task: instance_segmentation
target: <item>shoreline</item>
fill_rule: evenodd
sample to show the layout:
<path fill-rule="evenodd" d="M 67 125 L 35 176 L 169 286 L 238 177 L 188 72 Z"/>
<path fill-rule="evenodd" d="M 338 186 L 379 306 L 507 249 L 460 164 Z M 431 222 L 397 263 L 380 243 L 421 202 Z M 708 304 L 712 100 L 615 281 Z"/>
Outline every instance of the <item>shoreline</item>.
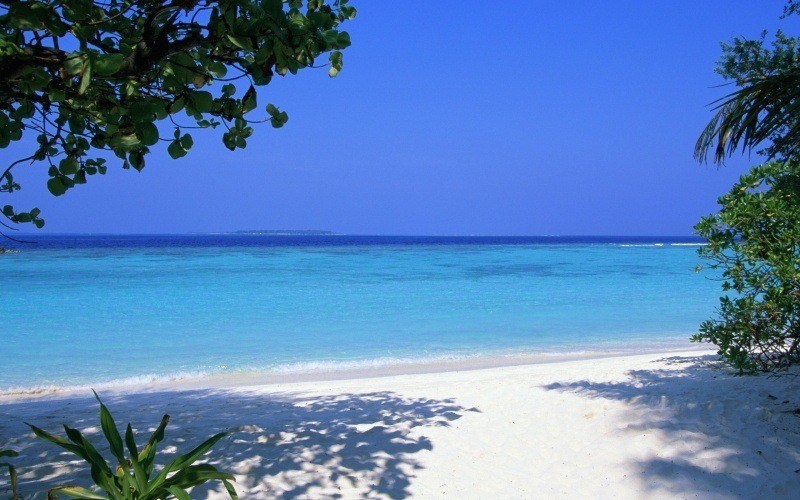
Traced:
<path fill-rule="evenodd" d="M 433 357 L 419 360 L 397 359 L 381 364 L 371 365 L 367 359 L 363 365 L 357 361 L 352 364 L 319 369 L 241 370 L 237 371 L 180 375 L 173 378 L 166 376 L 147 375 L 98 383 L 77 384 L 62 387 L 47 386 L 0 391 L 0 404 L 46 399 L 58 399 L 88 394 L 93 389 L 112 395 L 170 391 L 209 389 L 223 389 L 300 384 L 318 382 L 353 381 L 411 375 L 439 374 L 488 370 L 499 368 L 566 363 L 577 361 L 656 355 L 669 356 L 715 354 L 715 349 L 710 346 L 682 342 L 671 347 L 668 343 L 654 344 L 648 347 L 640 345 L 626 349 L 603 349 L 588 351 L 545 352 L 479 355 L 464 357 Z"/>
<path fill-rule="evenodd" d="M 796 417 L 800 377 L 737 376 L 705 350 L 620 355 L 431 373 L 399 374 L 372 377 L 193 389 L 183 386 L 100 394 L 120 425 L 130 420 L 136 436 L 147 436 L 165 412 L 172 416 L 157 463 L 164 463 L 216 432 L 229 432 L 205 459 L 233 475 L 240 498 L 483 498 L 594 498 L 600 490 L 609 498 L 789 498 L 800 486 L 800 418 Z M 97 404 L 90 392 L 0 402 L 0 445 L 20 452 L 14 463 L 20 473 L 20 493 L 26 498 L 43 498 L 48 488 L 68 482 L 88 485 L 90 474 L 85 464 L 65 456 L 59 448 L 34 438 L 24 421 L 61 434 L 61 423 L 73 424 L 98 445 L 103 439 L 97 420 Z M 226 498 L 222 486 L 213 484 L 192 491 L 192 498 Z M 0 494 L 8 483 L 0 475 Z"/>

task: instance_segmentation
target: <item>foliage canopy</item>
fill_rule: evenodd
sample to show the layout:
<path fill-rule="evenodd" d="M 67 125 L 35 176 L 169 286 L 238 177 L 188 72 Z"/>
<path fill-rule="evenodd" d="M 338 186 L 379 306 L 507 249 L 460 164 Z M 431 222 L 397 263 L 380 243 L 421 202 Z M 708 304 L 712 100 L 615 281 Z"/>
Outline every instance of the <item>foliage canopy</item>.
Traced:
<path fill-rule="evenodd" d="M 741 88 L 716 102 L 715 115 L 698 139 L 695 149 L 695 157 L 703 161 L 713 149 L 713 161 L 721 163 L 740 148 L 745 151 L 751 150 L 759 145 L 769 143 L 761 152 L 771 159 L 794 157 L 800 154 L 800 62 L 800 39 L 788 36 L 781 31 L 777 31 L 772 42 L 767 43 L 767 33 L 763 31 L 759 39 L 735 38 L 732 42 L 722 44 L 723 53 L 715 72 Z M 800 0 L 791 0 L 784 9 L 783 18 L 800 13 Z"/>
<path fill-rule="evenodd" d="M 718 213 L 703 218 L 695 228 L 699 235 L 707 239 L 709 245 L 700 249 L 700 255 L 706 258 L 712 268 L 722 270 L 724 296 L 720 300 L 719 317 L 704 322 L 692 340 L 710 342 L 719 347 L 720 353 L 739 371 L 765 370 L 770 371 L 782 369 L 800 360 L 800 163 L 793 161 L 774 161 L 755 167 L 718 200 L 722 208 Z"/>
<path fill-rule="evenodd" d="M 715 115 L 698 140 L 695 154 L 703 160 L 714 144 L 714 161 L 721 162 L 741 146 L 745 151 L 762 144 L 761 152 L 771 161 L 753 168 L 726 194 L 719 198 L 720 212 L 704 217 L 695 227 L 697 233 L 708 241 L 708 245 L 699 251 L 713 269 L 721 270 L 725 295 L 721 297 L 718 317 L 704 322 L 692 340 L 713 343 L 730 363 L 741 371 L 763 370 L 768 371 L 780 370 L 800 361 L 800 39 L 777 32 L 770 49 L 766 45 L 766 32 L 758 40 L 736 39 L 730 44 L 723 44 L 723 56 L 716 71 L 738 85 L 740 90 L 723 99 Z M 784 16 L 800 13 L 800 0 L 791 0 L 784 9 Z"/>
<path fill-rule="evenodd" d="M 194 144 L 190 129 L 222 127 L 222 141 L 229 150 L 244 148 L 253 132 L 253 123 L 266 121 L 279 128 L 289 120 L 286 112 L 269 103 L 256 119 L 250 113 L 257 109 L 257 88 L 269 84 L 272 79 L 317 65 L 321 56 L 327 54 L 328 74 L 334 78 L 342 68 L 342 50 L 350 45 L 350 36 L 340 25 L 357 14 L 347 0 L 51 0 L 0 0 L 0 150 L 30 135 L 31 153 L 0 170 L 0 192 L 12 193 L 21 188 L 12 173 L 15 166 L 29 162 L 47 166 L 49 192 L 58 196 L 96 174 L 105 174 L 109 159 L 116 157 L 123 168 L 143 169 L 151 149 L 163 144 L 172 158 L 184 157 Z M 44 225 L 38 209 L 19 211 L 7 204 L 1 212 L 11 222 Z"/>

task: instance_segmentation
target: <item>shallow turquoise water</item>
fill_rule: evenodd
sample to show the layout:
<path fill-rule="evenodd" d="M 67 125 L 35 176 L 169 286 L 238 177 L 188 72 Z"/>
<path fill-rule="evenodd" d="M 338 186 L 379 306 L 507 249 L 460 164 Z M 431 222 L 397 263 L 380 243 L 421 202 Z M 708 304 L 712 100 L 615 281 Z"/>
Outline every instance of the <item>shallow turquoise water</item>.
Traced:
<path fill-rule="evenodd" d="M 0 390 L 93 383 L 131 378 L 247 369 L 268 370 L 311 370 L 338 365 L 391 363 L 400 360 L 496 354 L 616 349 L 684 342 L 713 311 L 719 291 L 719 283 L 695 272 L 697 247 L 684 245 L 634 246 L 630 243 L 545 243 L 481 244 L 414 243 L 329 245 L 323 244 L 263 245 L 254 239 L 236 245 L 143 243 L 102 246 L 51 244 L 0 257 L 0 339 Z"/>

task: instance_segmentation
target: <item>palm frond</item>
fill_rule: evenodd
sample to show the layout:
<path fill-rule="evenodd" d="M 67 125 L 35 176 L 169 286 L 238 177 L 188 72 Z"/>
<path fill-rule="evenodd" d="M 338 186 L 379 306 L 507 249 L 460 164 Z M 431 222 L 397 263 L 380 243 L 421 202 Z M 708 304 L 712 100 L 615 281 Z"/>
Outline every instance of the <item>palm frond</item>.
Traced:
<path fill-rule="evenodd" d="M 720 163 L 739 149 L 746 151 L 771 139 L 775 150 L 787 154 L 800 153 L 800 70 L 767 76 L 752 83 L 714 103 L 716 113 L 699 137 L 695 147 L 695 158 L 704 162 L 713 148 L 713 162 Z"/>

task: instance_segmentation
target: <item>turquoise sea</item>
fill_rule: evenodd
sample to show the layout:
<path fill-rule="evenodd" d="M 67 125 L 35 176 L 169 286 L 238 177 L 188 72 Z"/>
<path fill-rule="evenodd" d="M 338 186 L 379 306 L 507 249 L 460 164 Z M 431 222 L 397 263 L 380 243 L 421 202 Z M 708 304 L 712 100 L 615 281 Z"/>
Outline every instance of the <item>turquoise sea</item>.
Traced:
<path fill-rule="evenodd" d="M 710 274 L 693 271 L 699 260 L 695 240 L 668 238 L 552 238 L 203 235 L 177 236 L 38 236 L 34 244 L 16 245 L 20 252 L 0 255 L 0 367 L 0 391 L 146 380 L 246 370 L 300 372 L 464 357 L 619 350 L 688 346 L 687 339 L 714 310 L 720 287 Z"/>

